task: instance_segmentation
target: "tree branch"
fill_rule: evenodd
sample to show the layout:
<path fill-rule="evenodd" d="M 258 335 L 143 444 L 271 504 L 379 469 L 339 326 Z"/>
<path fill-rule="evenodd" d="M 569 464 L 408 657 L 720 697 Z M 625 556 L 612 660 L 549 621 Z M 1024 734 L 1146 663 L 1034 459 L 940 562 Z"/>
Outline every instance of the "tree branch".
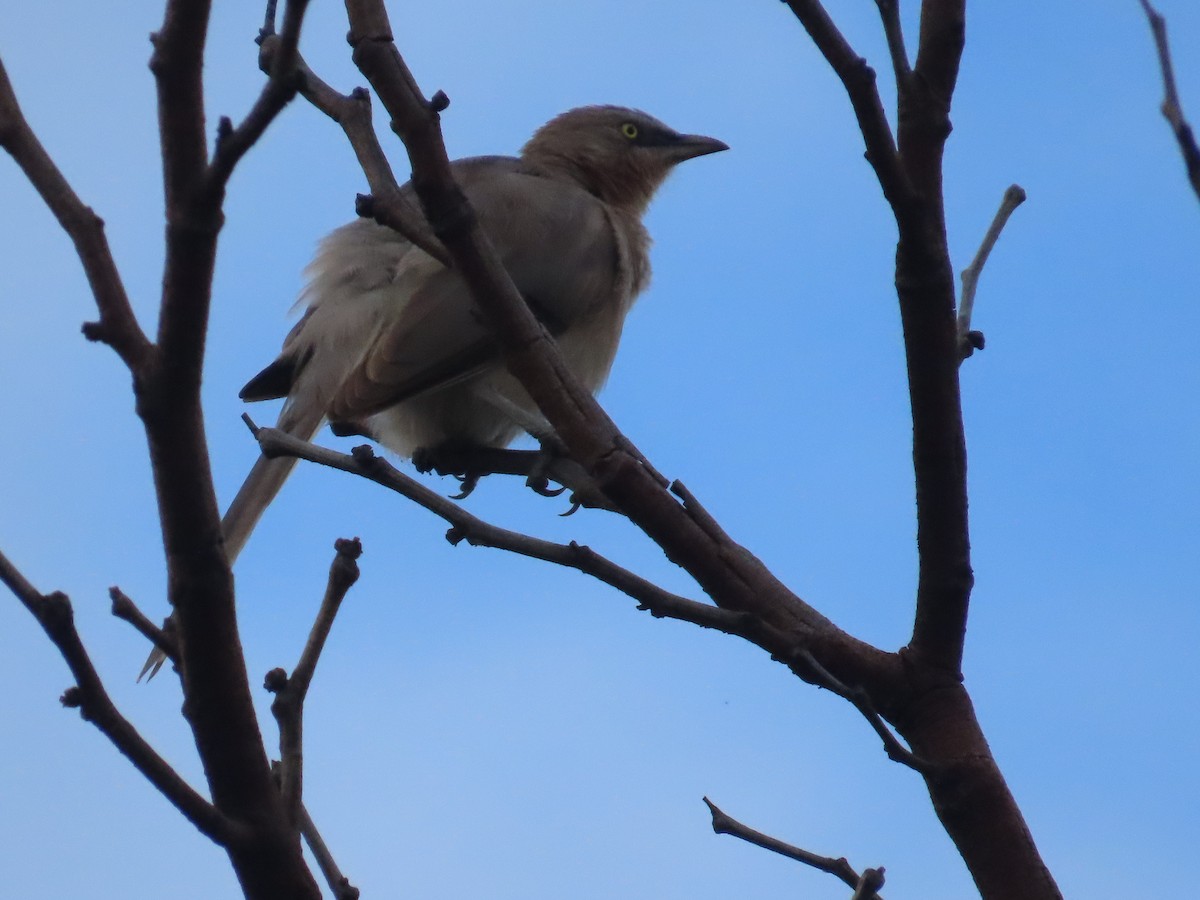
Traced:
<path fill-rule="evenodd" d="M 1161 68 L 1165 94 L 1161 107 L 1162 114 L 1167 120 L 1175 136 L 1184 160 L 1189 181 L 1196 194 L 1200 198 L 1200 147 L 1189 124 L 1186 120 L 1179 100 L 1167 38 L 1165 18 L 1146 0 L 1140 0 L 1151 27 Z"/>
<path fill-rule="evenodd" d="M 359 215 L 373 218 L 381 224 L 392 228 L 448 267 L 453 264 L 444 246 L 433 234 L 421 211 L 414 202 L 411 190 L 402 192 L 372 124 L 370 93 L 364 89 L 356 88 L 348 95 L 341 94 L 325 82 L 310 69 L 302 58 L 297 55 L 296 61 L 298 88 L 306 100 L 341 126 L 357 158 L 371 191 L 371 196 L 360 196 L 357 208 Z M 277 36 L 265 35 L 261 45 L 260 66 L 266 72 L 273 68 L 280 42 Z"/>
<path fill-rule="evenodd" d="M 911 87 L 910 82 L 912 75 L 904 40 L 899 11 L 899 0 L 876 0 L 876 4 L 879 9 L 899 94 L 903 96 Z"/>
<path fill-rule="evenodd" d="M 465 540 L 469 545 L 495 548 L 577 570 L 619 590 L 639 602 L 638 608 L 657 618 L 676 619 L 741 638 L 764 649 L 803 680 L 826 689 L 854 705 L 880 737 L 889 758 L 925 774 L 935 768 L 904 747 L 886 725 L 866 692 L 859 688 L 850 688 L 831 674 L 795 636 L 774 627 L 755 614 L 728 610 L 673 594 L 617 564 L 588 547 L 577 543 L 559 544 L 505 529 L 480 519 L 396 469 L 363 444 L 348 455 L 324 448 L 272 428 L 260 428 L 249 423 L 265 457 L 293 456 L 366 478 L 407 498 L 451 523 L 447 538 L 454 546 Z M 698 521 L 715 526 L 715 522 L 681 483 L 672 487 L 693 509 Z M 276 685 L 282 685 L 282 670 L 277 670 Z"/>
<path fill-rule="evenodd" d="M 178 663 L 178 648 L 174 633 L 174 619 L 168 617 L 162 629 L 155 626 L 151 620 L 143 614 L 133 601 L 116 586 L 110 588 L 109 592 L 112 603 L 111 611 L 114 616 L 129 623 L 163 653 L 165 657 L 174 663 Z"/>
<path fill-rule="evenodd" d="M 336 900 L 359 900 L 360 892 L 341 871 L 314 823 L 306 807 L 301 803 L 300 810 L 300 832 L 313 854 Z"/>
<path fill-rule="evenodd" d="M 266 676 L 265 687 L 276 696 L 271 708 L 279 727 L 281 755 L 279 770 L 279 783 L 284 805 L 290 820 L 298 825 L 301 821 L 303 773 L 303 711 L 305 699 L 320 655 L 341 604 L 350 588 L 360 576 L 356 561 L 363 551 L 358 539 L 350 540 L 340 539 L 334 543 L 336 554 L 330 569 L 326 591 L 306 644 L 290 678 L 283 669 L 274 669 Z"/>
<path fill-rule="evenodd" d="M 1026 193 L 1020 186 L 1013 184 L 1006 190 L 998 210 L 984 237 L 980 247 L 972 261 L 961 273 L 962 290 L 957 320 L 961 360 L 970 357 L 976 349 L 983 349 L 983 333 L 970 331 L 971 321 L 978 280 L 989 255 L 1013 211 L 1026 200 Z"/>
<path fill-rule="evenodd" d="M 784 0 L 843 84 L 852 106 L 864 140 L 867 160 L 872 165 L 889 205 L 898 210 L 907 207 L 913 200 L 913 189 L 897 155 L 897 146 L 878 91 L 875 72 L 853 49 L 836 26 L 819 0 Z M 894 28 L 887 28 L 894 67 L 899 67 L 899 60 L 906 59 L 899 34 L 897 10 Z M 886 4 L 897 0 L 878 0 L 886 23 L 887 19 Z M 901 86 L 909 80 L 905 77 L 899 80 Z M 900 40 L 898 48 L 892 45 Z M 908 69 L 906 60 L 902 69 Z"/>
<path fill-rule="evenodd" d="M 72 608 L 68 597 L 62 592 L 42 595 L 4 555 L 0 552 L 0 580 L 11 590 L 34 617 L 62 656 L 77 684 L 62 695 L 63 706 L 78 708 L 83 719 L 95 725 L 144 777 L 204 835 L 222 846 L 232 846 L 245 838 L 245 833 L 184 781 L 164 759 L 157 754 L 128 720 L 116 709 L 91 661 L 75 627 Z"/>
<path fill-rule="evenodd" d="M 269 77 L 258 98 L 243 122 L 234 128 L 229 119 L 224 117 L 220 120 L 216 149 L 206 176 L 206 191 L 214 198 L 222 197 L 229 178 L 238 162 L 261 137 L 269 126 L 295 96 L 298 78 L 297 66 L 299 37 L 309 0 L 287 0 L 281 35 L 274 36 L 274 16 L 268 21 L 259 42 L 265 39 L 268 33 L 275 37 L 276 45 L 272 64 L 267 71 Z"/>
<path fill-rule="evenodd" d="M 612 502 L 694 578 L 720 607 L 756 613 L 777 628 L 813 642 L 813 652 L 856 683 L 882 684 L 882 673 L 895 665 L 895 658 L 845 634 L 779 582 L 757 559 L 725 534 L 702 531 L 685 508 L 664 489 L 652 467 L 619 431 L 588 391 L 582 389 L 512 283 L 451 174 L 436 112 L 444 104 L 425 101 L 393 43 L 386 15 L 379 0 L 347 0 L 353 57 L 392 117 L 392 128 L 405 142 L 413 169 L 413 185 L 434 231 L 447 248 L 501 346 L 509 370 L 520 380 L 571 454 L 600 485 Z"/>
<path fill-rule="evenodd" d="M 883 884 L 883 869 L 868 869 L 860 876 L 850 865 L 846 859 L 821 856 L 786 843 L 749 827 L 727 815 L 705 796 L 703 800 L 710 810 L 715 834 L 727 834 L 802 863 L 834 876 L 850 887 L 857 890 L 867 877 L 867 872 L 878 872 L 878 879 L 869 879 L 866 893 L 860 895 L 867 900 L 883 900 L 875 891 Z"/>
<path fill-rule="evenodd" d="M 149 340 L 137 322 L 105 236 L 103 222 L 90 207 L 84 205 L 34 134 L 20 108 L 5 69 L 0 62 L 0 145 L 11 155 L 74 244 L 100 314 L 100 321 L 83 326 L 87 339 L 102 341 L 112 347 L 126 365 L 136 373 L 146 361 L 152 350 Z"/>

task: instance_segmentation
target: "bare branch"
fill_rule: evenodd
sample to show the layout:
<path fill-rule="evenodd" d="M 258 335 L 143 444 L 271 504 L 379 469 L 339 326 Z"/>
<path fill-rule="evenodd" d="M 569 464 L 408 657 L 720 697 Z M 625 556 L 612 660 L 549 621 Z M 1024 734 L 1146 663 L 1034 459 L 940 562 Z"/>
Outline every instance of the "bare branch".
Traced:
<path fill-rule="evenodd" d="M 341 126 L 356 156 L 370 188 L 371 196 L 359 196 L 357 207 L 359 215 L 373 218 L 381 224 L 392 228 L 448 267 L 453 264 L 445 248 L 433 233 L 413 198 L 411 190 L 402 190 L 382 149 L 372 123 L 370 93 L 358 87 L 348 95 L 341 94 L 313 72 L 302 58 L 296 54 L 297 89 L 311 104 Z M 280 47 L 280 39 L 273 34 L 263 36 L 259 67 L 268 72 L 273 70 Z"/>
<path fill-rule="evenodd" d="M 883 866 L 876 868 L 868 868 L 863 871 L 851 900 L 867 900 L 878 896 L 877 892 L 885 883 L 885 871 Z"/>
<path fill-rule="evenodd" d="M 113 615 L 129 623 L 152 643 L 162 653 L 163 657 L 174 662 L 178 662 L 178 648 L 174 633 L 174 620 L 168 616 L 162 629 L 155 626 L 151 620 L 143 614 L 133 601 L 116 586 L 110 588 L 109 592 L 112 603 L 111 611 Z"/>
<path fill-rule="evenodd" d="M 288 0 L 285 9 L 282 31 L 276 38 L 276 46 L 268 73 L 269 78 L 255 103 L 241 124 L 234 128 L 227 117 L 222 119 L 218 131 L 218 140 L 212 163 L 207 174 L 207 189 L 215 198 L 222 195 L 229 178 L 238 162 L 261 137 L 269 126 L 295 95 L 297 88 L 297 69 L 299 36 L 309 0 Z M 273 32 L 274 20 L 273 14 L 264 30 Z"/>
<path fill-rule="evenodd" d="M 1150 24 L 1156 45 L 1164 86 L 1165 96 L 1161 106 L 1162 113 L 1169 123 L 1178 143 L 1186 166 L 1187 176 L 1196 194 L 1200 198 L 1200 147 L 1189 124 L 1185 119 L 1179 99 L 1167 37 L 1165 18 L 1146 0 L 1140 0 Z"/>
<path fill-rule="evenodd" d="M 250 423 L 264 456 L 293 456 L 367 478 L 404 496 L 445 519 L 452 526 L 446 537 L 453 545 L 465 540 L 470 545 L 496 548 L 578 570 L 630 596 L 654 617 L 675 619 L 736 636 L 763 648 L 804 680 L 831 691 L 856 707 L 880 737 L 890 758 L 924 774 L 935 768 L 904 747 L 883 721 L 866 692 L 859 688 L 849 688 L 832 675 L 795 636 L 779 630 L 752 613 L 727 610 L 673 594 L 620 566 L 586 546 L 572 542 L 563 545 L 505 529 L 483 521 L 441 495 L 420 484 L 375 455 L 369 446 L 360 446 L 349 455 L 323 448 L 273 428 L 257 428 Z M 701 527 L 715 527 L 715 522 L 681 483 L 671 486 L 684 500 Z M 276 670 L 276 685 L 282 687 L 282 670 Z"/>
<path fill-rule="evenodd" d="M 111 346 L 130 369 L 136 373 L 153 351 L 149 340 L 137 322 L 105 236 L 104 223 L 91 208 L 83 204 L 32 131 L 20 108 L 5 69 L 0 62 L 0 145 L 11 155 L 74 244 L 100 314 L 100 322 L 85 325 L 84 334 L 88 339 L 101 341 Z"/>
<path fill-rule="evenodd" d="M 464 541 L 471 545 L 501 549 L 575 569 L 591 575 L 630 596 L 654 616 L 680 619 L 754 640 L 748 623 L 753 617 L 725 610 L 672 594 L 619 566 L 588 548 L 574 543 L 559 544 L 501 528 L 481 520 L 450 500 L 399 471 L 365 445 L 358 447 L 349 455 L 318 446 L 276 429 L 252 426 L 261 450 L 268 457 L 293 456 L 363 477 L 398 493 L 442 518 L 452 526 L 446 537 L 454 544 Z M 777 635 L 775 648 L 783 652 L 788 641 Z"/>
<path fill-rule="evenodd" d="M 957 319 L 961 359 L 965 359 L 984 346 L 982 333 L 970 331 L 971 321 L 978 280 L 989 256 L 1012 212 L 1026 200 L 1026 193 L 1019 185 L 1013 184 L 1005 191 L 999 208 L 973 260 L 961 273 L 962 290 Z"/>
<path fill-rule="evenodd" d="M 713 831 L 718 834 L 728 834 L 755 845 L 787 857 L 837 877 L 847 885 L 857 891 L 867 872 L 878 871 L 880 875 L 878 886 L 882 886 L 882 869 L 868 870 L 861 876 L 853 869 L 845 858 L 825 857 L 786 843 L 749 827 L 727 815 L 705 796 L 702 801 L 711 809 Z M 861 895 L 866 900 L 883 900 L 871 886 L 869 892 Z"/>
<path fill-rule="evenodd" d="M 147 780 L 203 834 L 218 844 L 228 847 L 245 838 L 244 832 L 184 781 L 163 758 L 158 755 L 128 720 L 123 717 L 112 702 L 83 645 L 75 626 L 70 601 L 64 593 L 41 594 L 4 555 L 0 552 L 0 579 L 17 597 L 38 622 L 64 659 L 76 681 L 76 686 L 68 689 L 62 696 L 63 706 L 78 708 L 83 719 L 95 725 Z"/>
<path fill-rule="evenodd" d="M 809 682 L 825 688 L 846 700 L 856 707 L 881 739 L 888 757 L 924 775 L 929 775 L 937 768 L 919 757 L 903 745 L 887 726 L 867 694 L 860 688 L 849 688 L 825 669 L 806 649 L 798 648 L 787 661 L 791 667 Z"/>
<path fill-rule="evenodd" d="M 876 4 L 879 9 L 899 94 L 904 95 L 910 88 L 910 82 L 912 75 L 904 40 L 899 11 L 899 0 L 876 0 Z"/>
<path fill-rule="evenodd" d="M 498 259 L 452 175 L 441 134 L 437 112 L 445 103 L 425 100 L 394 45 L 387 16 L 379 0 L 347 0 L 354 58 L 392 117 L 392 129 L 404 139 L 413 167 L 413 184 L 434 231 L 453 256 L 455 264 L 492 329 L 510 371 L 521 382 L 571 454 L 599 484 L 613 503 L 695 579 L 722 608 L 752 612 L 769 620 L 778 630 L 812 635 L 814 653 L 825 659 L 840 654 L 839 667 L 855 671 L 854 683 L 877 683 L 897 659 L 847 635 L 783 585 L 761 562 L 722 531 L 705 534 L 664 487 L 654 469 L 618 429 L 589 392 L 582 388 L 562 359 L 549 335 L 534 317 Z"/>
<path fill-rule="evenodd" d="M 867 159 L 874 169 L 888 202 L 898 212 L 912 201 L 912 188 L 898 158 L 896 143 L 879 94 L 874 70 L 853 49 L 829 16 L 819 0 L 785 0 L 843 84 L 849 98 L 865 142 Z M 889 48 L 899 38 L 897 11 L 895 33 L 888 27 Z M 898 58 L 893 48 L 893 64 L 904 58 L 902 40 Z M 886 23 L 889 16 L 880 5 Z"/>
<path fill-rule="evenodd" d="M 281 794 L 290 821 L 299 823 L 301 818 L 303 774 L 303 712 L 304 702 L 319 658 L 341 604 L 350 588 L 357 581 L 359 574 L 357 560 L 363 550 L 359 541 L 340 539 L 334 543 L 336 554 L 330 569 L 326 591 L 306 644 L 290 678 L 283 669 L 275 669 L 268 673 L 265 683 L 266 689 L 276 695 L 271 708 L 279 727 L 281 756 L 278 774 Z"/>
<path fill-rule="evenodd" d="M 314 823 L 306 807 L 301 803 L 300 810 L 300 830 L 332 892 L 335 900 L 359 900 L 360 892 L 342 873 Z"/>

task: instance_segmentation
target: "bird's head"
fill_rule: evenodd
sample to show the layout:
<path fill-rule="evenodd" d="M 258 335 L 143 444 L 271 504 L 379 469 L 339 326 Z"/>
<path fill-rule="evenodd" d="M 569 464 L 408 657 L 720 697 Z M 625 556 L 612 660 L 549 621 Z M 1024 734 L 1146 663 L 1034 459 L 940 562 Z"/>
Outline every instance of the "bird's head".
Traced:
<path fill-rule="evenodd" d="M 538 129 L 522 150 L 522 158 L 535 168 L 556 176 L 567 176 L 604 201 L 640 215 L 676 164 L 700 156 L 728 149 L 726 143 L 710 137 L 676 132 L 657 119 L 637 110 L 613 106 L 590 106 L 573 109 L 558 116 Z"/>

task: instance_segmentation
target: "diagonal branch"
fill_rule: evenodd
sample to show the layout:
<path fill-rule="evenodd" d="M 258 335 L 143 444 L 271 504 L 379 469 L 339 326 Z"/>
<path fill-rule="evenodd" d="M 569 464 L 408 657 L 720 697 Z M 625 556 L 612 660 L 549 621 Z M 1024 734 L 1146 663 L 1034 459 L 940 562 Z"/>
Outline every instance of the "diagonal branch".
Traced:
<path fill-rule="evenodd" d="M 818 662 L 805 644 L 754 614 L 729 610 L 676 595 L 624 568 L 586 546 L 575 543 L 560 544 L 501 528 L 478 518 L 393 467 L 364 444 L 347 455 L 302 440 L 277 429 L 251 426 L 265 457 L 293 456 L 363 477 L 404 496 L 452 524 L 446 538 L 455 545 L 465 540 L 469 545 L 491 547 L 578 570 L 632 597 L 653 616 L 686 622 L 739 637 L 762 648 L 805 681 L 828 690 L 854 705 L 879 735 L 890 758 L 925 774 L 935 768 L 904 747 L 888 728 L 866 691 L 848 687 Z M 717 525 L 681 483 L 672 486 L 695 510 L 700 522 Z"/>
<path fill-rule="evenodd" d="M 289 820 L 299 825 L 302 818 L 303 754 L 303 707 L 315 669 L 339 608 L 347 593 L 359 576 L 357 560 L 363 550 L 359 541 L 339 539 L 335 544 L 336 555 L 330 569 L 325 594 L 304 649 L 290 677 L 283 669 L 274 669 L 266 676 L 266 689 L 276 695 L 271 708 L 279 727 L 281 755 L 279 774 L 280 791 Z"/>
<path fill-rule="evenodd" d="M 37 138 L 23 115 L 4 67 L 0 62 L 0 145 L 11 155 L 74 244 L 100 314 L 100 322 L 85 325 L 84 335 L 92 340 L 99 340 L 110 345 L 129 368 L 136 373 L 152 352 L 149 340 L 137 322 L 105 236 L 103 222 L 90 207 L 83 204 Z"/>
<path fill-rule="evenodd" d="M 839 858 L 825 857 L 786 843 L 756 830 L 727 815 L 705 796 L 703 800 L 711 812 L 713 831 L 718 834 L 727 834 L 833 875 L 858 892 L 860 884 L 866 884 L 865 893 L 856 893 L 855 897 L 861 897 L 865 900 L 883 900 L 876 892 L 883 883 L 883 868 L 865 870 L 861 875 L 853 869 L 844 857 Z M 868 878 L 868 872 L 877 872 L 877 878 Z"/>
<path fill-rule="evenodd" d="M 306 808 L 301 803 L 300 812 L 300 830 L 333 894 L 334 900 L 359 900 L 360 892 L 341 871 Z"/>
<path fill-rule="evenodd" d="M 899 0 L 876 0 L 876 4 L 879 9 L 899 94 L 903 96 L 910 90 L 912 74 L 904 39 L 900 16 Z"/>
<path fill-rule="evenodd" d="M 348 95 L 341 94 L 325 82 L 310 69 L 302 58 L 297 55 L 298 91 L 315 107 L 341 126 L 357 158 L 372 193 L 370 197 L 360 197 L 358 213 L 392 228 L 433 257 L 449 267 L 452 262 L 445 248 L 433 234 L 423 214 L 413 201 L 410 191 L 402 192 L 372 124 L 370 93 L 364 89 L 356 88 Z M 261 43 L 260 68 L 271 72 L 280 48 L 280 38 L 274 35 L 265 35 Z"/>
<path fill-rule="evenodd" d="M 0 580 L 11 590 L 34 617 L 62 656 L 77 684 L 63 694 L 62 705 L 79 709 L 82 717 L 96 726 L 145 778 L 203 834 L 222 846 L 231 846 L 244 838 L 243 831 L 185 782 L 115 707 L 91 661 L 75 627 L 72 607 L 66 595 L 60 592 L 42 595 L 4 555 L 0 553 Z"/>
<path fill-rule="evenodd" d="M 979 278 L 989 256 L 1012 212 L 1026 200 L 1026 193 L 1020 186 L 1013 184 L 1006 190 L 998 210 L 982 241 L 981 245 L 972 261 L 961 273 L 962 290 L 957 319 L 961 359 L 965 359 L 973 355 L 974 351 L 983 347 L 983 335 L 977 331 L 971 331 L 971 320 L 973 312 L 974 300 Z"/>
<path fill-rule="evenodd" d="M 286 4 L 281 34 L 277 36 L 277 48 L 273 55 L 273 61 L 267 73 L 270 77 L 244 121 L 235 128 L 227 117 L 221 119 L 215 153 L 206 176 L 206 191 L 215 198 L 220 198 L 237 163 L 261 137 L 269 126 L 295 96 L 298 77 L 298 43 L 308 0 L 290 0 Z M 274 32 L 273 14 L 265 25 L 261 41 Z"/>
<path fill-rule="evenodd" d="M 174 635 L 174 619 L 169 617 L 161 629 L 156 626 L 141 611 L 132 600 L 114 585 L 109 591 L 112 602 L 111 612 L 115 616 L 130 624 L 153 644 L 162 653 L 164 658 L 170 660 L 174 663 L 178 663 L 178 647 Z"/>
<path fill-rule="evenodd" d="M 1189 181 L 1195 192 L 1200 198 L 1200 147 L 1189 124 L 1185 119 L 1179 99 L 1167 37 L 1165 18 L 1146 0 L 1140 0 L 1151 27 L 1161 68 L 1165 95 L 1161 107 L 1162 114 L 1167 120 L 1175 136 L 1184 160 Z"/>
<path fill-rule="evenodd" d="M 573 457 L 596 479 L 615 506 L 681 565 L 722 608 L 752 612 L 783 631 L 813 642 L 813 651 L 851 682 L 879 685 L 898 659 L 847 635 L 783 585 L 760 561 L 724 533 L 701 530 L 687 509 L 668 493 L 651 466 L 619 431 L 590 393 L 581 387 L 509 278 L 452 176 L 436 112 L 444 105 L 424 99 L 393 42 L 386 14 L 379 0 L 347 0 L 353 57 L 392 117 L 392 128 L 404 140 L 414 170 L 412 183 L 435 233 L 451 253 L 456 267 L 492 328 L 510 371 L 522 383 Z"/>
<path fill-rule="evenodd" d="M 852 48 L 818 0 L 784 0 L 843 84 L 849 98 L 864 139 L 867 160 L 872 165 L 888 202 L 896 210 L 906 207 L 913 201 L 912 187 L 898 157 L 896 144 L 879 94 L 874 70 Z M 900 47 L 891 49 L 894 67 L 900 68 L 900 60 L 905 58 L 902 43 Z M 897 12 L 895 35 L 889 33 L 889 45 L 899 39 Z M 883 4 L 897 0 L 881 0 L 881 9 L 886 21 L 888 17 Z M 902 77 L 898 82 L 902 87 L 908 79 Z"/>

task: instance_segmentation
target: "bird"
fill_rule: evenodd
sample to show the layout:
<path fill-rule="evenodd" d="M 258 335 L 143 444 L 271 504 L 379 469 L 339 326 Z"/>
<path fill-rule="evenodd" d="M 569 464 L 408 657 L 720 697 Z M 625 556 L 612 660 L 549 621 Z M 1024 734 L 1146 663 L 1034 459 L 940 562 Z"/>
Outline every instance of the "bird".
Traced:
<path fill-rule="evenodd" d="M 276 428 L 309 441 L 327 420 L 343 430 L 368 435 L 402 458 L 447 444 L 505 447 L 524 431 L 543 438 L 553 434 L 522 385 L 505 367 L 498 347 L 460 275 L 395 231 L 367 218 L 337 228 L 320 242 L 296 305 L 305 311 L 285 339 L 279 356 L 241 388 L 242 401 L 285 399 Z M 484 156 L 455 160 L 450 169 L 509 275 L 581 384 L 594 394 L 601 389 L 613 363 L 627 313 L 650 279 L 650 238 L 642 219 L 654 195 L 678 163 L 728 149 L 727 143 L 705 135 L 680 133 L 644 111 L 599 104 L 570 109 L 538 128 L 516 156 Z M 223 544 L 231 566 L 296 463 L 294 458 L 259 458 L 222 519 Z M 141 672 L 156 671 L 163 658 L 156 651 Z M 405 200 L 416 200 L 411 181 L 400 190 Z"/>

